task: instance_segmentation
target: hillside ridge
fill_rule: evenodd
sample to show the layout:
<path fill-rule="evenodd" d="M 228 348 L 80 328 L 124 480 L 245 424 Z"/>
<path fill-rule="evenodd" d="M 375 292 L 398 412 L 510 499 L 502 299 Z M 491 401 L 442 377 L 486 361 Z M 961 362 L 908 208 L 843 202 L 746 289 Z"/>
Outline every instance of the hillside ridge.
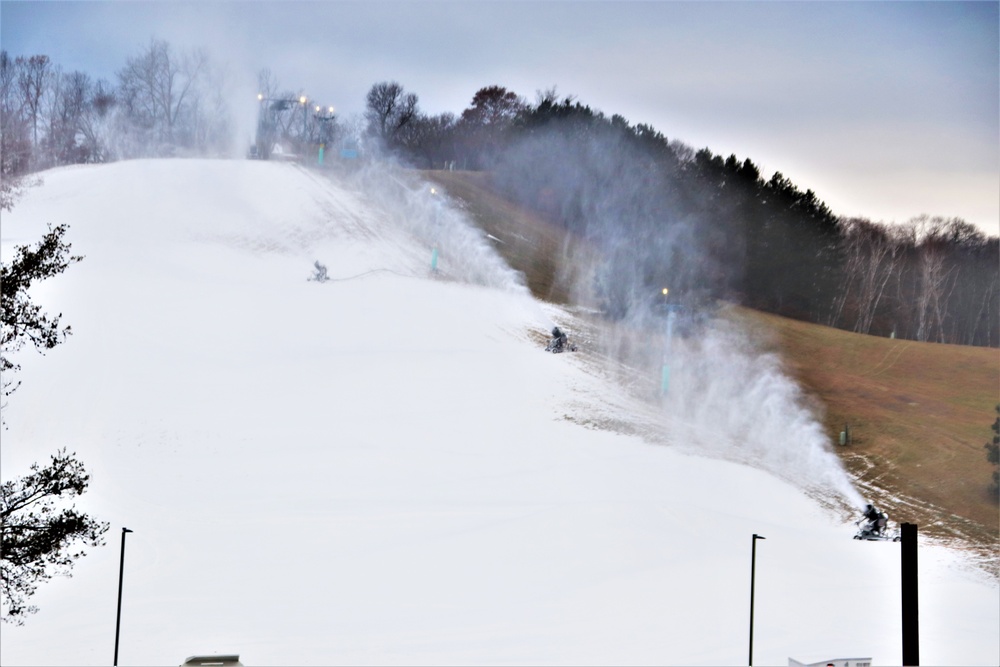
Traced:
<path fill-rule="evenodd" d="M 735 306 L 726 310 L 767 350 L 779 354 L 788 372 L 818 405 L 824 428 L 832 443 L 839 443 L 841 431 L 847 431 L 849 443 L 834 448 L 863 493 L 888 508 L 894 519 L 918 523 L 925 532 L 946 539 L 956 539 L 993 552 L 1000 543 L 1000 509 L 988 489 L 991 471 L 982 445 L 988 440 L 994 407 L 1000 399 L 1000 356 L 995 349 L 899 340 L 859 334 Z M 566 305 L 576 305 L 571 290 L 573 268 L 558 264 L 565 244 L 583 243 L 556 225 L 510 201 L 490 185 L 488 173 L 425 170 L 423 174 L 460 201 L 477 225 L 500 240 L 496 249 L 516 269 L 522 272 L 536 298 Z"/>

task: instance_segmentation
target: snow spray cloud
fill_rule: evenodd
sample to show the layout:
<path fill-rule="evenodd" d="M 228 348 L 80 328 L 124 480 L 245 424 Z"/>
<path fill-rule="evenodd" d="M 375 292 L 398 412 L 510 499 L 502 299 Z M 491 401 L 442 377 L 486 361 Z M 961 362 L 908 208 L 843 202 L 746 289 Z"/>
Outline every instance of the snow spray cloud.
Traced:
<path fill-rule="evenodd" d="M 567 125 L 536 133 L 510 150 L 497 167 L 497 181 L 509 194 L 519 196 L 601 250 L 598 259 L 568 256 L 562 261 L 591 263 L 571 292 L 580 301 L 592 300 L 609 318 L 602 341 L 603 350 L 616 368 L 637 369 L 647 396 L 660 395 L 660 418 L 667 439 L 678 446 L 758 466 L 801 487 L 860 506 L 862 502 L 803 392 L 783 371 L 778 356 L 764 353 L 719 308 L 730 286 L 740 283 L 742 268 L 739 244 L 719 237 L 719 230 L 701 223 L 691 200 L 712 194 L 692 192 L 692 181 L 682 181 L 693 154 L 689 149 L 662 141 L 643 144 L 627 133 L 615 132 L 613 124 Z"/>
<path fill-rule="evenodd" d="M 669 381 L 662 400 L 663 413 L 671 433 L 678 443 L 763 468 L 799 486 L 824 495 L 837 494 L 858 508 L 864 503 L 834 453 L 830 451 L 828 438 L 798 385 L 783 372 L 780 359 L 774 354 L 760 352 L 732 321 L 716 318 L 698 328 L 697 336 L 665 339 L 662 365 L 668 369 Z"/>
<path fill-rule="evenodd" d="M 401 169 L 387 161 L 371 162 L 353 174 L 352 182 L 375 209 L 395 227 L 406 232 L 419 242 L 415 245 L 424 251 L 424 256 L 413 260 L 440 272 L 442 276 L 458 281 L 490 287 L 527 293 L 523 276 L 506 264 L 493 247 L 489 238 L 471 223 L 466 213 L 456 206 L 441 187 L 415 177 L 413 172 Z"/>

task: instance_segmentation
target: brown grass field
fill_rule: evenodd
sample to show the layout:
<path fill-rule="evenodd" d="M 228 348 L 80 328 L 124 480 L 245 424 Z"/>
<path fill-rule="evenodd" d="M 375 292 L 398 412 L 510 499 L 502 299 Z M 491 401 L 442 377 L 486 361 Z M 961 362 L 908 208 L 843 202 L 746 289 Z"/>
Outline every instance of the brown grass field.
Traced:
<path fill-rule="evenodd" d="M 787 370 L 824 411 L 822 419 L 833 444 L 845 429 L 850 433 L 849 443 L 835 448 L 863 495 L 888 508 L 892 520 L 919 524 L 921 532 L 979 552 L 992 563 L 988 568 L 996 574 L 1000 545 L 1000 510 L 989 489 L 992 468 L 987 461 L 984 445 L 993 436 L 990 427 L 996 417 L 995 407 L 1000 401 L 1000 352 L 996 349 L 922 343 L 862 335 L 741 308 L 727 309 L 766 349 L 780 354 Z M 572 275 L 559 270 L 558 259 L 568 244 L 579 243 L 556 226 L 501 197 L 491 187 L 488 173 L 434 171 L 423 174 L 445 188 L 485 231 L 503 240 L 496 248 L 514 268 L 523 272 L 535 297 L 554 303 L 569 304 Z"/>

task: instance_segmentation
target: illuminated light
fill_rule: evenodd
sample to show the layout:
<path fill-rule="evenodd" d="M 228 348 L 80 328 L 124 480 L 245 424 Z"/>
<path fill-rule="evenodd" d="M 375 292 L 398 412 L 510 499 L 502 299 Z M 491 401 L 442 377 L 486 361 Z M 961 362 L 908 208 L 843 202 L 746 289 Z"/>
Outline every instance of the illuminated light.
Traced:
<path fill-rule="evenodd" d="M 261 101 L 263 100 L 263 94 L 260 94 L 260 92 L 257 96 L 258 100 Z"/>
<path fill-rule="evenodd" d="M 668 288 L 663 288 L 662 290 L 662 294 L 665 296 L 667 296 L 669 291 Z"/>
<path fill-rule="evenodd" d="M 305 96 L 301 96 L 299 99 L 300 104 L 305 105 L 307 101 L 307 99 Z"/>

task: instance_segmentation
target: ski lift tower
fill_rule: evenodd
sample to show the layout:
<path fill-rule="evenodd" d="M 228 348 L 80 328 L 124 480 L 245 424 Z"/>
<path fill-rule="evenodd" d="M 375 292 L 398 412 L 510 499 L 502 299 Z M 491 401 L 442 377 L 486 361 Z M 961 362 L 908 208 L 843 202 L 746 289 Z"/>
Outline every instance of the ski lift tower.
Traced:
<path fill-rule="evenodd" d="M 303 113 L 303 120 L 302 141 L 306 140 L 308 109 L 308 98 L 303 95 L 298 98 L 268 98 L 262 93 L 258 93 L 257 98 L 259 103 L 258 116 L 258 137 L 257 141 L 258 153 L 264 159 L 268 159 L 272 151 L 273 144 L 276 138 L 274 135 L 277 128 L 277 116 L 285 111 L 291 112 L 297 105 L 301 105 Z"/>

